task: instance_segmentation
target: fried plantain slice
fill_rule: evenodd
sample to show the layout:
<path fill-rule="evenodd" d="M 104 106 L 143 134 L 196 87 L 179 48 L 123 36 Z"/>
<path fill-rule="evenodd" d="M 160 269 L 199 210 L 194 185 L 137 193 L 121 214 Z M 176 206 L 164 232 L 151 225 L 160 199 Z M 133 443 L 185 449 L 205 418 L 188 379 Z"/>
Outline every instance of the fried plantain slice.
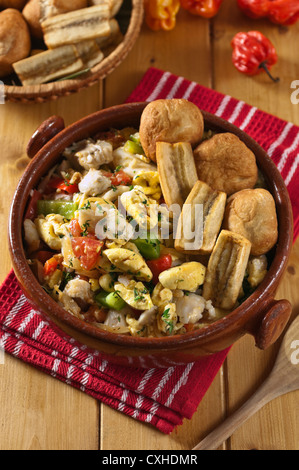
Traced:
<path fill-rule="evenodd" d="M 222 230 L 218 238 L 208 264 L 203 290 L 203 297 L 207 300 L 211 300 L 214 307 L 230 310 L 234 308 L 242 285 L 249 258 L 251 248 L 251 244 L 247 239 L 240 235 L 226 230 Z"/>
<path fill-rule="evenodd" d="M 15 63 L 13 67 L 23 85 L 31 85 L 42 84 L 63 77 L 81 70 L 84 64 L 79 56 L 75 47 L 71 45 L 67 45 L 40 53 Z"/>
<path fill-rule="evenodd" d="M 173 144 L 165 142 L 157 142 L 156 148 L 156 152 L 158 169 L 163 196 L 166 203 L 169 209 L 171 205 L 177 204 L 182 207 L 194 185 L 198 179 L 192 150 L 191 144 L 187 142 L 180 142 Z"/>
<path fill-rule="evenodd" d="M 197 181 L 186 200 L 183 206 L 182 212 L 179 218 L 176 234 L 175 245 L 176 250 L 192 254 L 201 254 L 203 255 L 211 253 L 215 245 L 217 237 L 219 233 L 223 219 L 227 197 L 226 193 L 212 189 L 209 185 L 201 181 Z"/>
<path fill-rule="evenodd" d="M 111 30 L 109 20 L 110 15 L 109 8 L 106 4 L 90 7 L 51 17 L 42 22 L 41 24 L 44 36 L 44 40 L 48 48 L 51 49 L 67 44 L 74 44 L 86 40 L 94 39 L 98 37 L 109 36 Z"/>

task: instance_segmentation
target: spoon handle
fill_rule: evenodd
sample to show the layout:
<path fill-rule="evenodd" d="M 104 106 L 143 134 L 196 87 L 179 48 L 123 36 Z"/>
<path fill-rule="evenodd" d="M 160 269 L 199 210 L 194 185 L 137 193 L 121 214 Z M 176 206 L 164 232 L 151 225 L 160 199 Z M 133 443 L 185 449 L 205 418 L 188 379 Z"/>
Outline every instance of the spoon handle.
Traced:
<path fill-rule="evenodd" d="M 193 450 L 215 450 L 226 440 L 246 421 L 260 409 L 278 395 L 277 393 L 273 393 L 273 387 L 268 378 L 249 399 L 220 425 L 203 439 L 200 443 L 193 448 Z"/>

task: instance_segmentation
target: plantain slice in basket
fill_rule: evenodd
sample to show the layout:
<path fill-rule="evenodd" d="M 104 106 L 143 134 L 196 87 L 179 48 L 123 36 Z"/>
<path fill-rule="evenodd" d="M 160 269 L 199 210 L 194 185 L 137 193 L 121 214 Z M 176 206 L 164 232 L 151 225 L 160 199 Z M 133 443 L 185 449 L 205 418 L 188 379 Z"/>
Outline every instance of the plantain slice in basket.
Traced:
<path fill-rule="evenodd" d="M 123 0 L 109 0 L 110 4 L 110 8 L 111 14 L 112 17 L 116 15 L 119 11 L 123 3 Z"/>
<path fill-rule="evenodd" d="M 38 0 L 35 2 L 39 4 L 40 22 L 46 19 L 57 15 L 84 8 L 88 6 L 88 0 Z"/>
<path fill-rule="evenodd" d="M 164 199 L 168 207 L 175 204 L 182 207 L 194 185 L 198 179 L 191 144 L 187 142 L 179 142 L 174 144 L 163 142 L 157 142 L 156 147 L 156 153 L 159 176 Z"/>
<path fill-rule="evenodd" d="M 104 56 L 103 52 L 100 49 L 95 40 L 91 40 L 87 41 L 84 41 L 76 44 L 75 46 L 77 50 L 78 56 L 82 59 L 84 66 L 84 68 L 89 69 L 100 63 L 103 60 Z"/>
<path fill-rule="evenodd" d="M 34 85 L 46 83 L 76 72 L 82 69 L 84 65 L 82 60 L 78 55 L 76 48 L 72 45 L 68 45 L 43 52 L 22 60 L 12 65 L 23 85 Z"/>
<path fill-rule="evenodd" d="M 105 58 L 108 55 L 123 41 L 124 37 L 120 29 L 118 21 L 113 18 L 109 20 L 110 27 L 110 31 L 111 31 L 109 36 L 105 37 L 96 38 L 95 40 L 97 44 L 104 54 Z"/>
<path fill-rule="evenodd" d="M 214 247 L 222 224 L 226 203 L 227 196 L 226 193 L 212 189 L 209 185 L 201 181 L 197 181 L 186 200 L 183 206 L 182 212 L 179 218 L 176 234 L 175 247 L 177 251 L 181 251 L 192 254 L 207 254 L 211 253 Z"/>
<path fill-rule="evenodd" d="M 239 293 L 241 289 L 245 273 L 249 258 L 251 247 L 251 243 L 245 238 L 233 232 L 222 230 L 218 238 L 214 249 L 209 260 L 203 287 L 203 297 L 207 300 L 211 300 L 214 307 L 226 310 L 231 310 L 235 307 Z"/>
<path fill-rule="evenodd" d="M 105 3 L 109 5 L 110 13 L 111 17 L 115 16 L 117 14 L 121 7 L 123 3 L 123 0 L 90 0 L 90 5 L 99 5 Z"/>
<path fill-rule="evenodd" d="M 98 37 L 102 37 L 109 36 L 111 30 L 109 20 L 110 15 L 109 6 L 106 4 L 90 7 L 55 16 L 47 19 L 41 23 L 44 36 L 44 40 L 48 48 L 51 49 L 67 44 L 74 44 L 86 40 L 94 39 Z"/>

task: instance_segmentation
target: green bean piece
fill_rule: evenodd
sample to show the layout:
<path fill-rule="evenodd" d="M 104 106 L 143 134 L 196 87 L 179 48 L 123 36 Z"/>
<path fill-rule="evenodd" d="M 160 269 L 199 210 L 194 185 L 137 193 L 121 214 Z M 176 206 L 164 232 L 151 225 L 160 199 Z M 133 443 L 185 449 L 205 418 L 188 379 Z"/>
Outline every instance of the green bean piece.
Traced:
<path fill-rule="evenodd" d="M 124 150 L 132 154 L 143 155 L 144 155 L 144 151 L 141 145 L 137 142 L 133 142 L 132 140 L 128 140 L 125 144 L 124 146 Z"/>
<path fill-rule="evenodd" d="M 147 260 L 151 260 L 158 259 L 160 256 L 160 241 L 157 239 L 152 239 L 148 237 L 149 238 L 137 238 L 134 242 L 140 252 L 141 255 Z"/>
<path fill-rule="evenodd" d="M 50 214 L 58 214 L 69 220 L 73 219 L 75 213 L 78 209 L 78 204 L 70 201 L 48 200 L 40 200 L 37 204 L 38 214 L 46 216 Z"/>
<path fill-rule="evenodd" d="M 126 305 L 125 301 L 119 296 L 117 292 L 108 293 L 104 291 L 102 291 L 95 296 L 95 301 L 103 307 L 119 311 L 123 309 Z"/>

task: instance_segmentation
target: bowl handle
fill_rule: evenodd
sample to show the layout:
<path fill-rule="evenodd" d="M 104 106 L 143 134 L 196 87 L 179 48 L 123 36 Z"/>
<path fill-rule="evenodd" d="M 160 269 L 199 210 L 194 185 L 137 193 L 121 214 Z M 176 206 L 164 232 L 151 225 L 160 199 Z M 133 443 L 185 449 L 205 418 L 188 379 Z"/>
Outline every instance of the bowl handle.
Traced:
<path fill-rule="evenodd" d="M 27 153 L 28 157 L 32 159 L 44 146 L 48 142 L 65 128 L 65 124 L 63 118 L 56 116 L 51 116 L 40 125 L 36 130 L 30 139 L 27 148 Z"/>
<path fill-rule="evenodd" d="M 282 333 L 286 326 L 290 318 L 292 311 L 292 306 L 288 300 L 277 300 L 272 299 L 266 308 L 266 312 L 263 316 L 261 321 L 254 334 L 256 345 L 259 349 L 264 350 L 276 342 L 276 341 Z"/>

